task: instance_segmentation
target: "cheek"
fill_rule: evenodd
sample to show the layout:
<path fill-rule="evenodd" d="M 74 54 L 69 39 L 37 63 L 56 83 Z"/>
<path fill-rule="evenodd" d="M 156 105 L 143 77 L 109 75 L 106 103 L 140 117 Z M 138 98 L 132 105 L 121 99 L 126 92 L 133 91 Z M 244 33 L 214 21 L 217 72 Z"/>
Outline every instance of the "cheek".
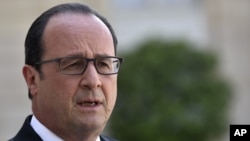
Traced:
<path fill-rule="evenodd" d="M 115 77 L 111 77 L 111 79 L 108 79 L 103 82 L 105 82 L 104 85 L 103 90 L 104 88 L 104 92 L 106 99 L 106 100 L 108 104 L 107 106 L 112 110 L 115 104 L 117 96 L 117 78 Z"/>
<path fill-rule="evenodd" d="M 71 114 L 73 106 L 74 106 L 73 102 L 73 98 L 78 88 L 78 85 L 76 79 L 73 80 L 72 78 L 66 78 L 60 77 L 60 79 L 55 77 L 56 78 L 50 79 L 51 80 L 47 81 L 49 86 L 46 88 L 48 88 L 47 92 L 49 93 L 45 95 L 47 95 L 48 96 L 50 100 L 47 101 L 51 102 L 47 105 L 50 105 L 48 110 L 52 112 L 54 112 L 50 114 L 53 115 L 55 119 L 61 119 L 57 122 L 63 122 L 67 119 L 64 118 L 69 118 Z"/>
<path fill-rule="evenodd" d="M 79 81 L 76 79 L 72 78 L 72 75 L 71 78 L 61 79 L 58 81 L 56 85 L 57 85 L 57 89 L 56 90 L 58 91 L 57 95 L 59 95 L 62 99 L 60 100 L 64 101 L 64 104 L 70 106 L 74 106 L 72 105 L 73 99 L 79 88 Z"/>
<path fill-rule="evenodd" d="M 45 78 L 45 83 L 46 87 L 42 89 L 46 90 L 50 98 L 54 99 L 56 103 L 60 104 L 69 105 L 66 103 L 70 103 L 72 100 L 72 98 L 76 92 L 78 87 L 78 84 L 75 83 L 79 83 L 75 80 L 76 79 L 72 80 L 70 78 L 59 76 L 55 76 L 50 78 Z"/>

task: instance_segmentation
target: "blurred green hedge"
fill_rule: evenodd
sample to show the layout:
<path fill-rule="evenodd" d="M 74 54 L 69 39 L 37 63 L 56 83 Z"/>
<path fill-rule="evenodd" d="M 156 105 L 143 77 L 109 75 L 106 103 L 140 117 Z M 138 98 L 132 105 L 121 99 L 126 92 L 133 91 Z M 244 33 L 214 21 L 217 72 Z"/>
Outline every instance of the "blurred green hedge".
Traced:
<path fill-rule="evenodd" d="M 118 77 L 118 97 L 116 105 L 109 127 L 113 136 L 123 141 L 204 141 L 211 137 L 214 137 L 221 134 L 226 126 L 227 122 L 226 113 L 230 95 L 230 90 L 227 84 L 221 78 L 216 71 L 217 60 L 214 54 L 208 52 L 203 50 L 198 50 L 192 47 L 192 44 L 180 41 L 172 41 L 172 42 L 156 39 L 152 39 L 140 44 L 135 51 L 123 55 L 125 59 Z"/>

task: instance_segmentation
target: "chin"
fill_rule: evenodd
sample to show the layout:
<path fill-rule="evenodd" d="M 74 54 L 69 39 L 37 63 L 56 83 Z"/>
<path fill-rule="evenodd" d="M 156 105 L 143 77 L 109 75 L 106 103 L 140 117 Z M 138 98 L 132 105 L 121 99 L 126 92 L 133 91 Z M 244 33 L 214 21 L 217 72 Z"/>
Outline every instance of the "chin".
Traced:
<path fill-rule="evenodd" d="M 81 125 L 81 127 L 79 127 L 86 131 L 99 131 L 101 132 L 104 128 L 107 122 L 107 121 L 103 119 L 105 118 L 95 118 L 91 117 L 93 118 L 88 118 L 87 120 L 86 117 L 83 121 L 83 118 L 80 124 L 77 125 Z"/>

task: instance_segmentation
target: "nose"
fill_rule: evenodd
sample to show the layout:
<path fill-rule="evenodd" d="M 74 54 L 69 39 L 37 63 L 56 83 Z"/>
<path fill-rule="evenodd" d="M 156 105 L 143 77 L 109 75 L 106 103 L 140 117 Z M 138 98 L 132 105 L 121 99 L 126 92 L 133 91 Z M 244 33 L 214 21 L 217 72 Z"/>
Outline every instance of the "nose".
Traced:
<path fill-rule="evenodd" d="M 95 67 L 92 61 L 91 63 L 89 63 L 86 69 L 82 75 L 81 82 L 81 84 L 80 84 L 82 88 L 86 88 L 91 89 L 97 88 L 101 86 L 101 81 L 99 76 L 100 76 Z"/>

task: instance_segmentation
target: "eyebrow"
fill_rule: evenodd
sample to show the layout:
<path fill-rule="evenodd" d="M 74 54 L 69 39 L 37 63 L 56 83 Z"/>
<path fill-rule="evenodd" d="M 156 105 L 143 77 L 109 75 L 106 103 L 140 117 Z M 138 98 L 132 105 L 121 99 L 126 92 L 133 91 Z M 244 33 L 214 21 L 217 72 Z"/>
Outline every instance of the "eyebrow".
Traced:
<path fill-rule="evenodd" d="M 72 53 L 74 54 L 70 54 L 63 57 L 83 57 L 83 54 L 81 53 Z"/>
<path fill-rule="evenodd" d="M 66 56 L 63 57 L 84 57 L 88 58 L 81 53 L 72 53 L 74 54 L 70 54 Z M 101 54 L 96 54 L 95 53 L 94 58 L 97 57 L 103 57 L 112 56 L 116 56 L 114 55 L 109 55 L 105 53 Z"/>
<path fill-rule="evenodd" d="M 114 55 L 110 55 L 103 53 L 105 54 L 96 54 L 95 57 L 103 57 L 112 56 L 116 56 Z"/>

